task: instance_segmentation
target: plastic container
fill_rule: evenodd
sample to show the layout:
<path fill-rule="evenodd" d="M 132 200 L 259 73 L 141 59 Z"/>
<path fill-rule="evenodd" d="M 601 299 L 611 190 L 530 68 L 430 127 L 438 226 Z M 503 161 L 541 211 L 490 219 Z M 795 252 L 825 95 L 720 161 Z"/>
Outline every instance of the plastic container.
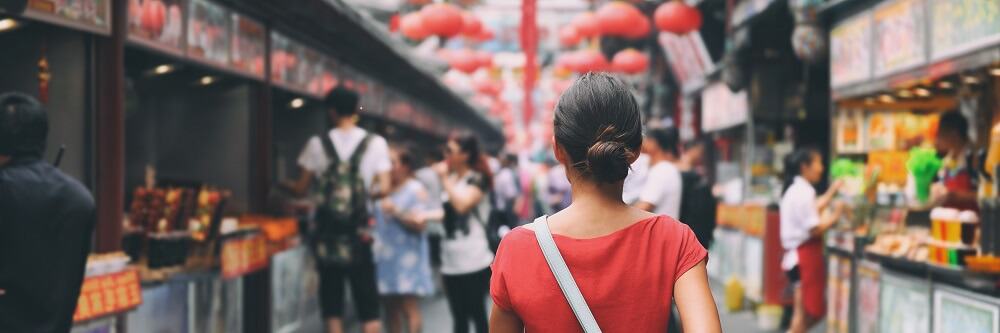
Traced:
<path fill-rule="evenodd" d="M 739 279 L 735 277 L 730 277 L 725 284 L 725 302 L 727 310 L 731 312 L 736 312 L 741 310 L 743 305 L 744 288 Z"/>
<path fill-rule="evenodd" d="M 757 310 L 757 321 L 758 329 L 764 331 L 775 331 L 780 329 L 781 320 L 783 313 L 783 307 L 776 305 L 760 305 Z"/>
<path fill-rule="evenodd" d="M 979 215 L 973 211 L 968 210 L 962 211 L 959 215 L 960 229 L 960 239 L 961 243 L 967 246 L 973 246 L 975 243 L 976 234 L 980 224 Z"/>

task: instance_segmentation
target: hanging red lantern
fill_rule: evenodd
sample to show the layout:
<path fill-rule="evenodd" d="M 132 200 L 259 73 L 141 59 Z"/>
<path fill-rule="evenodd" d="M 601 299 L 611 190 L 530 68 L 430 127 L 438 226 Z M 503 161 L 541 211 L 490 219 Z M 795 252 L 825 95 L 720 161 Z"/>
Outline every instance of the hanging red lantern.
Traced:
<path fill-rule="evenodd" d="M 401 20 L 400 14 L 394 14 L 390 17 L 389 24 L 389 28 L 390 32 L 395 32 L 399 31 L 400 25 L 400 18 Z"/>
<path fill-rule="evenodd" d="M 471 73 L 480 67 L 480 64 L 475 53 L 467 48 L 453 52 L 450 56 L 448 60 L 452 68 L 465 73 Z"/>
<path fill-rule="evenodd" d="M 579 35 L 584 38 L 595 37 L 601 35 L 601 28 L 593 13 L 589 12 L 585 12 L 575 17 L 572 22 L 572 25 L 576 27 Z"/>
<path fill-rule="evenodd" d="M 682 1 L 671 1 L 662 4 L 658 7 L 654 14 L 655 23 L 659 30 L 670 32 L 677 34 L 684 34 L 699 29 L 702 23 L 702 17 L 700 12 L 696 7 L 689 6 Z"/>
<path fill-rule="evenodd" d="M 609 64 L 605 56 L 600 52 L 596 50 L 585 50 L 580 52 L 577 56 L 578 65 L 577 72 L 581 73 L 607 71 Z"/>
<path fill-rule="evenodd" d="M 630 39 L 642 39 L 648 37 L 652 31 L 652 25 L 649 19 L 643 15 L 638 18 L 638 19 L 631 29 L 630 33 L 624 36 Z"/>
<path fill-rule="evenodd" d="M 162 32 L 166 16 L 166 8 L 161 0 L 148 0 L 142 5 L 141 26 L 145 31 L 151 34 L 151 37 L 159 37 Z"/>
<path fill-rule="evenodd" d="M 429 36 L 430 34 L 423 24 L 423 20 L 418 11 L 414 13 L 407 14 L 400 19 L 400 30 L 405 37 L 414 40 L 421 40 Z"/>
<path fill-rule="evenodd" d="M 558 35 L 559 40 L 561 45 L 568 47 L 574 46 L 580 42 L 581 38 L 578 31 L 576 27 L 572 25 L 568 25 L 560 28 Z"/>
<path fill-rule="evenodd" d="M 462 34 L 467 37 L 477 37 L 481 33 L 482 29 L 482 24 L 481 20 L 471 13 L 466 12 L 462 14 L 463 21 L 463 25 Z"/>
<path fill-rule="evenodd" d="M 475 56 L 479 67 L 486 68 L 492 67 L 493 63 L 493 55 L 486 51 L 476 51 Z"/>
<path fill-rule="evenodd" d="M 626 36 L 631 33 L 635 25 L 635 21 L 643 16 L 637 8 L 630 4 L 623 2 L 616 1 L 605 4 L 596 12 L 595 16 L 600 28 L 602 34 L 613 36 Z"/>
<path fill-rule="evenodd" d="M 484 42 L 492 40 L 495 36 L 493 31 L 487 27 L 483 26 L 480 33 L 475 38 L 477 41 Z"/>
<path fill-rule="evenodd" d="M 421 15 L 424 26 L 430 34 L 437 35 L 443 37 L 452 37 L 462 32 L 464 25 L 461 10 L 454 6 L 446 3 L 436 3 L 424 7 L 421 11 Z"/>
<path fill-rule="evenodd" d="M 635 74 L 640 73 L 646 70 L 648 66 L 648 57 L 644 54 L 634 49 L 627 49 L 617 53 L 613 58 L 612 63 L 612 67 L 617 71 L 629 74 Z"/>

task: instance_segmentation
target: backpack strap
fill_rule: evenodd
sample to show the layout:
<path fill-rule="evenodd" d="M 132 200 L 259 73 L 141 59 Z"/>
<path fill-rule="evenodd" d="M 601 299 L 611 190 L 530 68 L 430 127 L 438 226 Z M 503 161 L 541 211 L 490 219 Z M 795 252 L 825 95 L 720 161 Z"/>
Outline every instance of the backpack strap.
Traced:
<path fill-rule="evenodd" d="M 369 143 L 372 139 L 373 135 L 369 133 L 366 133 L 363 139 L 358 145 L 350 157 L 349 160 L 352 166 L 352 169 L 355 171 L 359 169 L 361 160 L 368 147 Z"/>
<path fill-rule="evenodd" d="M 566 299 L 571 307 L 581 326 L 585 333 L 598 333 L 602 332 L 595 319 L 581 292 L 558 249 L 547 223 L 547 216 L 543 216 L 536 219 L 533 223 L 536 239 L 541 249 L 547 263 Z"/>
<path fill-rule="evenodd" d="M 331 139 L 329 132 L 319 136 L 323 147 L 331 162 L 331 166 L 335 166 L 341 162 L 336 148 Z"/>

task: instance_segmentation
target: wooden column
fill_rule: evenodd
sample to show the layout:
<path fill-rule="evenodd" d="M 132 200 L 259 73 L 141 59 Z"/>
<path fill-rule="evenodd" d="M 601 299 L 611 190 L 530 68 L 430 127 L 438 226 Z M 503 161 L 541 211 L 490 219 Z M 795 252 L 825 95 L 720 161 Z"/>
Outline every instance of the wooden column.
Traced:
<path fill-rule="evenodd" d="M 124 64 L 124 46 L 127 33 L 127 1 L 111 1 L 112 33 L 107 37 L 97 37 L 96 84 L 95 136 L 96 172 L 96 198 L 98 219 L 96 229 L 97 233 L 95 248 L 98 253 L 114 252 L 121 248 L 123 214 L 124 214 L 124 143 L 125 137 L 124 120 L 125 110 L 124 81 L 125 77 Z"/>

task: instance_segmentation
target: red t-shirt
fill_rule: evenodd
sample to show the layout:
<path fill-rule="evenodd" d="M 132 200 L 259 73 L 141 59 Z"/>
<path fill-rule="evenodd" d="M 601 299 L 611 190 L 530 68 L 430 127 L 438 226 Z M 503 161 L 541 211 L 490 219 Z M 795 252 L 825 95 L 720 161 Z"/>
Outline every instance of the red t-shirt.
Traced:
<path fill-rule="evenodd" d="M 556 243 L 597 322 L 604 332 L 666 332 L 670 312 L 674 283 L 677 278 L 706 258 L 707 253 L 688 226 L 666 216 L 658 216 L 643 220 L 611 234 L 591 239 L 576 239 L 558 235 L 553 235 Z M 499 247 L 492 269 L 491 292 L 495 305 L 505 310 L 514 312 L 524 323 L 526 332 L 583 332 L 548 266 L 532 230 L 517 228 L 505 236 Z"/>

